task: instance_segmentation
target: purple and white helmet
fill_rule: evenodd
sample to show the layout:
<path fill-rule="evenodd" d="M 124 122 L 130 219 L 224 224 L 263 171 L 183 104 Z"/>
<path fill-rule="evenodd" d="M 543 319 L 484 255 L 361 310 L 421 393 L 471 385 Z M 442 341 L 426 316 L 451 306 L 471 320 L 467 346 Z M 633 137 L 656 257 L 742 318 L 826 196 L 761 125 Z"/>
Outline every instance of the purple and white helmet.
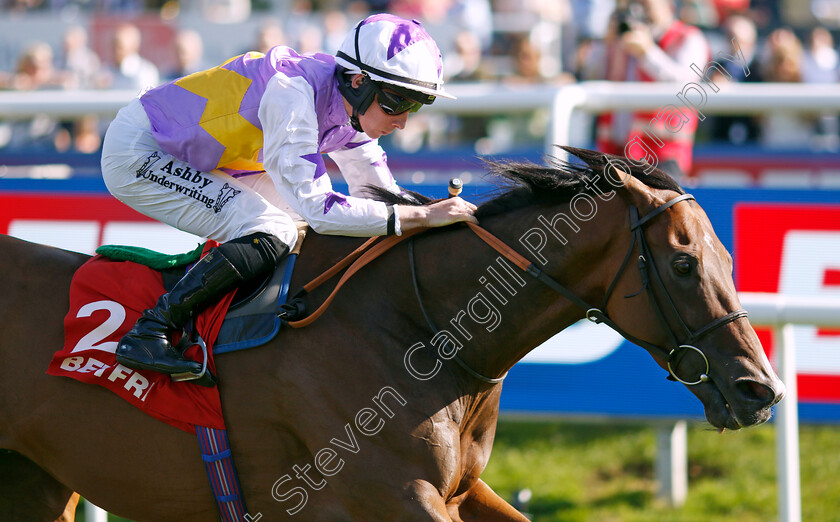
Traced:
<path fill-rule="evenodd" d="M 442 63 L 441 54 L 435 42 L 418 21 L 405 19 L 391 14 L 377 14 L 364 19 L 347 35 L 336 54 L 336 63 L 351 73 L 365 73 L 374 81 L 386 83 L 432 96 L 455 99 L 443 89 Z"/>

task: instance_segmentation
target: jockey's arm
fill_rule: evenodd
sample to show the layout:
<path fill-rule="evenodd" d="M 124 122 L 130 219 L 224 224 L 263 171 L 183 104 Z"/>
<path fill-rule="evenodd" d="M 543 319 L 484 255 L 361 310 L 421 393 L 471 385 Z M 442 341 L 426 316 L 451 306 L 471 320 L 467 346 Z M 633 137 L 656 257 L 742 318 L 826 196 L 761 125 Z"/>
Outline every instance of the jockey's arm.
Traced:
<path fill-rule="evenodd" d="M 401 206 L 394 211 L 384 203 L 365 198 L 341 194 L 334 191 L 318 147 L 318 129 L 312 88 L 303 79 L 286 77 L 278 74 L 271 81 L 265 92 L 259 111 L 264 137 L 263 164 L 266 171 L 273 179 L 280 195 L 317 233 L 365 237 L 385 235 L 389 232 L 388 222 L 392 214 L 396 214 L 395 229 L 404 231 L 420 227 L 441 226 L 459 221 L 474 220 L 472 216 L 475 206 L 457 197 L 425 207 L 413 207 Z"/>
<path fill-rule="evenodd" d="M 399 194 L 400 190 L 388 166 L 385 152 L 379 144 L 377 140 L 373 140 L 362 133 L 358 133 L 356 137 L 339 150 L 329 153 L 330 158 L 334 160 L 348 184 L 348 191 L 350 195 L 357 197 L 366 197 L 365 187 L 370 184 Z"/>

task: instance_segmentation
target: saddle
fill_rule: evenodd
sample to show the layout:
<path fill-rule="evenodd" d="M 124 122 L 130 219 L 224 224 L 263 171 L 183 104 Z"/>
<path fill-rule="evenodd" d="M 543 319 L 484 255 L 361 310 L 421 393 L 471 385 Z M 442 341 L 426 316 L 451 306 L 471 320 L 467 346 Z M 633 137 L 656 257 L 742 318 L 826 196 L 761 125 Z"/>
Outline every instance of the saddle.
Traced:
<path fill-rule="evenodd" d="M 239 287 L 228 309 L 212 350 L 214 354 L 224 353 L 256 347 L 268 342 L 276 336 L 282 325 L 284 319 L 292 319 L 306 315 L 305 303 L 300 298 L 287 303 L 290 282 L 295 263 L 308 229 L 308 224 L 297 221 L 298 240 L 288 255 L 265 277 L 251 281 Z M 132 261 L 161 272 L 164 288 L 168 293 L 183 276 L 192 263 L 198 259 L 207 247 L 206 242 L 191 252 L 173 255 L 161 254 L 144 248 L 113 245 L 106 245 L 97 249 L 96 253 L 117 261 Z"/>

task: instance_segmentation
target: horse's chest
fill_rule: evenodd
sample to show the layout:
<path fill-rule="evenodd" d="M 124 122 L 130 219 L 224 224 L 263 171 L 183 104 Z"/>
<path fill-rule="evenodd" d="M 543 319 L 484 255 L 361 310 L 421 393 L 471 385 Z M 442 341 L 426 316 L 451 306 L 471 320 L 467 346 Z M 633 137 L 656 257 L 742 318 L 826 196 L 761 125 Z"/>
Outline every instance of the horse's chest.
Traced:
<path fill-rule="evenodd" d="M 474 485 L 479 478 L 487 463 L 491 452 L 492 442 L 488 443 L 483 437 L 476 437 L 472 434 L 468 435 L 464 435 L 461 440 L 461 452 L 459 478 L 455 488 L 451 491 L 451 496 L 457 496 L 464 492 Z"/>
<path fill-rule="evenodd" d="M 492 429 L 467 429 L 460 423 L 448 419 L 444 421 L 434 422 L 434 432 L 429 434 L 426 448 L 428 461 L 436 467 L 440 482 L 436 485 L 446 499 L 460 495 L 474 485 L 479 478 L 489 459 L 492 445 Z"/>

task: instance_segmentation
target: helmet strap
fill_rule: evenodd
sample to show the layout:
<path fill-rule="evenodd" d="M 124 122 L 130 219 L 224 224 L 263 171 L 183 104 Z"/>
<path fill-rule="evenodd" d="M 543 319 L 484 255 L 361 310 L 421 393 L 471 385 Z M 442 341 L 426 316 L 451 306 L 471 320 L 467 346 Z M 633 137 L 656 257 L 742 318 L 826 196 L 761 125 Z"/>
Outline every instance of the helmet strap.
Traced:
<path fill-rule="evenodd" d="M 371 79 L 366 73 L 362 72 L 362 83 L 357 87 L 353 86 L 353 74 L 346 74 L 346 70 L 342 67 L 338 66 L 335 73 L 339 90 L 342 95 L 350 104 L 352 108 L 352 114 L 350 120 L 351 125 L 357 132 L 364 132 L 359 121 L 359 116 L 364 115 L 376 96 L 376 90 Z"/>
<path fill-rule="evenodd" d="M 364 132 L 363 128 L 362 128 L 359 120 L 358 117 L 359 116 L 355 108 L 353 108 L 353 113 L 350 119 L 350 121 L 352 128 L 358 132 Z"/>

